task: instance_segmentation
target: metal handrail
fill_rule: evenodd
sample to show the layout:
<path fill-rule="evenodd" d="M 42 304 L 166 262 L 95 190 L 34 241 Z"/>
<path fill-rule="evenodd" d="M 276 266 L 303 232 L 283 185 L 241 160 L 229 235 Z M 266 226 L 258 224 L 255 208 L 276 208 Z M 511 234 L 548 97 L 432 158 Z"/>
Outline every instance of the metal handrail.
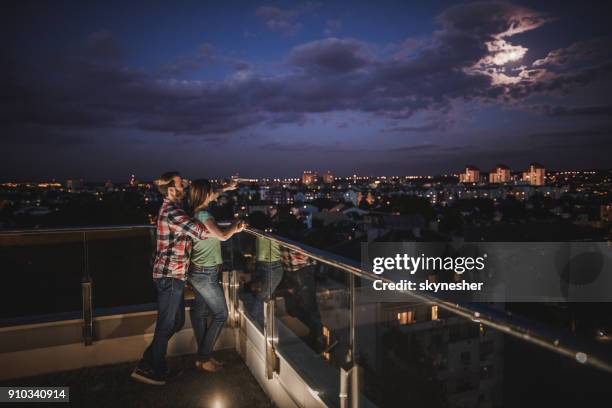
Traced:
<path fill-rule="evenodd" d="M 397 291 L 418 300 L 437 305 L 442 308 L 462 317 L 473 320 L 477 320 L 484 325 L 491 327 L 502 332 L 565 356 L 574 359 L 580 363 L 593 366 L 606 371 L 612 374 L 612 365 L 608 360 L 595 355 L 591 352 L 585 351 L 587 346 L 577 347 L 579 342 L 560 333 L 556 336 L 551 336 L 549 329 L 546 334 L 541 326 L 524 322 L 520 325 L 510 321 L 511 317 L 506 314 L 502 315 L 497 311 L 478 303 L 462 304 L 451 302 L 426 294 L 413 291 Z M 396 283 L 392 280 L 364 270 L 354 261 L 299 243 L 265 232 L 248 228 L 246 232 L 256 236 L 266 238 L 330 266 L 344 270 L 352 274 L 368 280 L 379 280 L 389 283 Z"/>
<path fill-rule="evenodd" d="M 143 224 L 135 224 L 131 225 L 103 226 L 62 227 L 54 228 L 45 228 L 41 229 L 35 228 L 31 229 L 9 230 L 0 230 L 0 237 L 4 235 L 10 236 L 13 235 L 35 235 L 43 233 L 47 234 L 50 233 L 70 233 L 85 232 L 108 231 L 128 230 L 131 229 L 155 228 L 155 225 Z"/>
<path fill-rule="evenodd" d="M 580 363 L 598 368 L 608 372 L 612 374 L 612 362 L 595 354 L 583 342 L 569 337 L 561 333 L 551 334 L 558 330 L 545 328 L 540 324 L 523 321 L 519 323 L 511 322 L 514 318 L 506 314 L 502 314 L 497 310 L 493 310 L 485 305 L 475 303 L 465 304 L 450 302 L 427 294 L 411 291 L 398 291 L 414 299 L 436 305 L 456 315 L 479 322 L 509 335 L 575 360 Z M 363 270 L 358 262 L 266 232 L 252 228 L 248 228 L 243 231 L 256 237 L 269 239 L 291 250 L 295 251 L 327 265 L 340 269 L 367 280 L 379 280 L 390 283 L 395 282 L 390 279 Z M 150 229 L 155 225 L 124 225 L 119 226 L 59 228 L 47 229 L 0 231 L 0 238 L 4 235 L 24 235 L 46 233 L 58 233 L 106 230 L 121 230 L 145 228 Z"/>

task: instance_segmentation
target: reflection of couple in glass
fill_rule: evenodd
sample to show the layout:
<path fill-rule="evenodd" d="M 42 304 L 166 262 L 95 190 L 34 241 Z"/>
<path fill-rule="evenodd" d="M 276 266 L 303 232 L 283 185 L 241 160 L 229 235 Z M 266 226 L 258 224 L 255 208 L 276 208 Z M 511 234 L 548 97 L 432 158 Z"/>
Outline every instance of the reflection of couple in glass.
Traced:
<path fill-rule="evenodd" d="M 258 236 L 255 241 L 255 273 L 251 275 L 250 293 L 243 293 L 242 297 L 245 308 L 256 322 L 263 327 L 264 317 L 264 302 L 270 299 L 279 298 L 283 300 L 283 308 L 277 313 L 285 313 L 297 319 L 302 323 L 305 330 L 299 330 L 301 337 L 306 332 L 304 341 L 316 350 L 320 350 L 320 338 L 322 331 L 321 318 L 316 298 L 316 282 L 315 278 L 317 266 L 315 260 L 298 251 L 292 250 L 275 240 L 262 236 Z M 292 209 L 280 216 L 278 208 L 274 205 L 269 205 L 265 211 L 265 217 L 253 217 L 253 226 L 267 232 L 277 233 L 299 240 L 304 239 L 304 224 L 299 212 Z"/>
<path fill-rule="evenodd" d="M 215 191 L 207 180 L 195 180 L 191 185 L 176 172 L 164 173 L 156 182 L 159 191 L 164 197 L 157 220 L 157 237 L 156 250 L 153 266 L 153 278 L 157 291 L 158 312 L 153 339 L 131 377 L 147 384 L 164 385 L 169 374 L 165 359 L 169 339 L 184 326 L 184 289 L 186 279 L 195 291 L 195 301 L 191 311 L 191 319 L 198 351 L 196 365 L 197 370 L 216 372 L 224 365 L 212 356 L 212 351 L 228 315 L 224 294 L 219 282 L 219 271 L 222 263 L 220 242 L 243 230 L 246 225 L 241 221 L 234 222 L 229 228 L 220 228 L 207 208 L 222 192 L 235 189 L 235 182 Z M 190 214 L 184 210 L 183 200 L 188 186 Z"/>

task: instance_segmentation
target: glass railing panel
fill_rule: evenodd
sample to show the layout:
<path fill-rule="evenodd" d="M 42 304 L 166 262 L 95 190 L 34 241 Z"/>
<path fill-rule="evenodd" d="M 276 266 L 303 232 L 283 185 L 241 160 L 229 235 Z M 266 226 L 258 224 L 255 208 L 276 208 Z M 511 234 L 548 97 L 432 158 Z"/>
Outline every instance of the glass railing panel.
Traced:
<path fill-rule="evenodd" d="M 382 302 L 371 294 L 371 280 L 359 279 L 355 293 L 356 323 L 356 346 L 355 359 L 360 368 L 362 400 L 380 407 L 411 406 L 446 407 L 506 407 L 546 405 L 551 406 L 596 406 L 598 402 L 612 399 L 612 391 L 609 386 L 612 380 L 612 374 L 604 370 L 585 364 L 591 353 L 612 358 L 612 342 L 584 345 L 583 351 L 568 356 L 509 333 L 509 329 L 501 332 L 476 318 L 466 318 L 432 303 L 418 300 L 406 294 L 405 301 Z M 504 304 L 473 305 L 480 307 L 486 306 L 499 316 L 506 314 Z M 562 336 L 556 345 L 561 349 L 567 342 Z"/>
<path fill-rule="evenodd" d="M 0 233 L 0 263 L 2 270 L 2 283 L 0 287 L 0 320 L 5 324 L 19 324 L 20 320 L 27 318 L 31 320 L 44 315 L 49 316 L 60 314 L 65 318 L 70 317 L 65 313 L 74 314 L 77 318 L 81 307 L 81 281 L 84 268 L 84 247 L 83 234 L 79 232 L 50 232 Z"/>
<path fill-rule="evenodd" d="M 253 235 L 245 233 L 236 234 L 232 239 L 233 243 L 233 269 L 237 271 L 240 284 L 238 292 L 238 299 L 241 301 L 244 315 L 251 320 L 259 330 L 263 333 L 264 324 L 263 303 L 264 296 L 262 284 L 262 278 L 258 264 L 258 256 L 266 252 L 258 246 L 257 238 Z M 258 254 L 258 250 L 263 251 Z"/>
<path fill-rule="evenodd" d="M 349 274 L 343 270 L 329 266 L 301 252 L 279 244 L 281 261 L 279 266 L 271 265 L 272 270 L 278 269 L 277 275 L 282 274 L 282 279 L 270 280 L 278 285 L 270 287 L 272 297 L 276 301 L 276 350 L 298 372 L 314 392 L 329 406 L 337 406 L 340 387 L 340 368 L 347 360 L 349 345 L 350 295 Z"/>
<path fill-rule="evenodd" d="M 280 247 L 277 242 L 261 236 L 257 236 L 254 243 L 255 247 L 251 276 L 249 287 L 251 294 L 250 300 L 245 303 L 245 308 L 249 314 L 260 327 L 264 328 L 264 321 L 267 314 L 266 307 L 266 302 L 271 300 L 283 277 L 283 267 L 281 262 Z"/>
<path fill-rule="evenodd" d="M 93 306 L 95 314 L 106 313 L 111 313 L 118 308 L 128 308 L 139 305 L 150 305 L 153 309 L 156 301 L 156 293 L 152 278 L 152 264 L 155 248 L 155 229 L 146 227 L 137 228 L 114 229 L 90 231 L 86 232 L 88 265 L 92 282 L 93 294 Z"/>

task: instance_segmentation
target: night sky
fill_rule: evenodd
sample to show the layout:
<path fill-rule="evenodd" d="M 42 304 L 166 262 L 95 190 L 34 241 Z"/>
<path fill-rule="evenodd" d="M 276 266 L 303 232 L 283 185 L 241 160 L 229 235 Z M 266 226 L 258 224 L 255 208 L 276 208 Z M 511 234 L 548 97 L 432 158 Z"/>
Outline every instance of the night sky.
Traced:
<path fill-rule="evenodd" d="M 297 177 L 304 169 L 330 170 L 339 175 L 424 175 L 458 171 L 472 163 L 486 171 L 500 161 L 519 171 L 535 160 L 550 169 L 612 168 L 612 52 L 610 12 L 603 1 L 470 2 L 381 0 L 333 2 L 136 2 L 2 1 L 0 16 L 2 39 L 0 71 L 0 177 L 3 181 L 79 177 L 89 181 L 126 181 L 131 173 L 146 181 L 166 170 L 179 170 L 188 177 L 225 177 L 237 172 L 246 177 Z"/>

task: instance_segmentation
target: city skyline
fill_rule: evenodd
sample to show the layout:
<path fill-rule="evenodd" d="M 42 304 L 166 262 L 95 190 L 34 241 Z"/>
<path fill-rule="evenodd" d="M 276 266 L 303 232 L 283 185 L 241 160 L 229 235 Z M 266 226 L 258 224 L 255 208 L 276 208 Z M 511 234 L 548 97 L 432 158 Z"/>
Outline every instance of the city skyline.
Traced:
<path fill-rule="evenodd" d="M 508 172 L 508 177 L 512 177 L 516 180 L 521 180 L 532 165 L 539 163 L 535 162 L 520 168 L 513 168 L 499 163 L 489 169 L 482 169 L 471 164 L 447 173 L 423 174 L 385 174 L 359 173 L 353 172 L 338 174 L 327 169 L 322 171 L 309 169 L 296 174 L 284 176 L 272 175 L 256 175 L 249 177 L 244 177 L 240 174 L 225 174 L 208 178 L 213 181 L 226 180 L 236 177 L 247 182 L 255 182 L 265 180 L 300 181 L 304 184 L 315 184 L 315 181 L 303 183 L 305 173 L 311 173 L 316 181 L 328 184 L 325 178 L 331 176 L 331 180 L 357 178 L 361 179 L 372 178 L 420 178 L 453 177 L 460 179 L 467 169 L 474 167 L 480 175 L 481 179 L 490 183 L 504 182 L 509 180 L 492 181 L 483 175 L 491 175 L 497 173 L 500 166 Z M 86 179 L 82 176 L 74 175 L 62 178 L 52 177 L 33 178 L 29 179 L 7 178 L 0 179 L 0 184 L 21 183 L 41 183 L 62 182 L 68 180 L 81 180 L 85 183 L 103 183 L 107 182 L 133 184 L 135 180 L 140 183 L 149 183 L 156 179 L 159 175 L 150 177 L 138 177 L 133 173 L 114 178 Z M 558 169 L 545 168 L 545 174 L 568 173 L 588 173 L 612 171 L 612 168 Z M 204 178 L 200 175 L 192 176 L 183 172 L 179 171 L 183 177 L 189 179 Z"/>
<path fill-rule="evenodd" d="M 133 173 L 143 180 L 152 180 L 164 171 L 177 169 L 190 178 L 216 178 L 238 173 L 244 177 L 299 177 L 304 168 L 341 175 L 434 175 L 458 173 L 472 162 L 486 172 L 502 162 L 518 173 L 535 161 L 555 170 L 586 170 L 608 168 L 612 150 L 612 64 L 607 6 L 599 2 L 565 3 L 519 2 L 352 2 L 349 8 L 346 2 L 232 2 L 221 5 L 191 2 L 169 5 L 149 3 L 144 7 L 136 4 L 23 1 L 5 5 L 1 21 L 11 38 L 1 52 L 8 63 L 0 67 L 2 151 L 7 152 L 0 166 L 3 181 L 48 180 L 52 179 L 121 180 Z"/>
<path fill-rule="evenodd" d="M 455 177 L 458 181 L 473 184 L 479 183 L 490 184 L 499 184 L 524 181 L 529 183 L 529 178 L 524 175 L 530 172 L 533 165 L 539 163 L 531 163 L 530 165 L 519 169 L 513 169 L 503 164 L 499 164 L 488 170 L 482 170 L 472 165 L 467 165 L 457 171 L 447 173 L 429 174 L 337 174 L 328 170 L 321 172 L 314 170 L 305 170 L 300 174 L 288 176 L 280 176 L 268 175 L 245 178 L 237 174 L 216 176 L 208 179 L 213 182 L 221 182 L 236 178 L 242 183 L 256 183 L 268 181 L 274 182 L 278 181 L 300 183 L 307 185 L 331 184 L 337 181 L 357 180 L 405 178 L 410 179 L 429 179 Z M 0 185 L 39 183 L 45 187 L 55 185 L 59 186 L 63 183 L 77 182 L 82 184 L 93 183 L 101 184 L 106 183 L 118 183 L 134 187 L 138 185 L 153 183 L 156 177 L 150 178 L 137 178 L 134 173 L 130 173 L 127 177 L 114 179 L 108 178 L 87 180 L 82 177 L 68 177 L 64 179 L 53 178 L 0 180 Z M 547 169 L 542 166 L 542 177 L 567 174 L 594 174 L 600 172 L 611 172 L 612 168 L 602 169 Z M 477 181 L 462 180 L 462 176 L 471 168 L 475 169 L 478 173 Z M 179 172 L 186 180 L 194 180 L 201 177 L 192 177 L 183 173 Z M 304 177 L 307 173 L 314 178 L 310 181 L 305 182 Z M 503 175 L 498 175 L 501 169 Z"/>

